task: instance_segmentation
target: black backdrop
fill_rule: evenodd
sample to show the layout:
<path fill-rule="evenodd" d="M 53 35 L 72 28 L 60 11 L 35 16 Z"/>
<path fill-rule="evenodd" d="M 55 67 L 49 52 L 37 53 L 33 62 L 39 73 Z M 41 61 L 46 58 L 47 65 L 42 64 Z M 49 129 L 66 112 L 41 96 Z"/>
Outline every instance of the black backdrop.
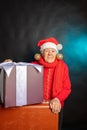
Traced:
<path fill-rule="evenodd" d="M 0 62 L 7 58 L 10 58 L 17 62 L 20 61 L 24 61 L 29 62 L 33 60 L 34 60 L 33 55 L 37 52 L 39 51 L 37 47 L 37 44 L 38 40 L 53 36 L 62 44 L 63 44 L 63 49 L 61 53 L 63 53 L 64 59 L 68 65 L 69 66 L 70 74 L 72 85 L 72 92 L 68 100 L 67 99 L 65 103 L 64 116 L 64 125 L 68 125 L 72 126 L 76 125 L 84 128 L 86 127 L 87 119 L 87 86 L 86 88 L 87 80 L 87 13 L 86 0 L 76 0 L 78 1 L 70 0 L 19 0 L 21 1 L 15 0 L 8 1 L 10 0 L 6 1 L 1 1 L 0 4 Z"/>

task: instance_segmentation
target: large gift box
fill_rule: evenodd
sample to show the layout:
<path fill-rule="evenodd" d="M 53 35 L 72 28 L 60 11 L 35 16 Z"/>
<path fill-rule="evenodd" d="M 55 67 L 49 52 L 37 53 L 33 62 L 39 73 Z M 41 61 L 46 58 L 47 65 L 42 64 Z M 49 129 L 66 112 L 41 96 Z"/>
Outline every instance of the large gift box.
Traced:
<path fill-rule="evenodd" d="M 6 107 L 22 106 L 24 105 L 33 104 L 42 103 L 43 99 L 43 66 L 35 64 L 28 63 L 22 62 L 17 63 L 13 62 L 9 62 L 5 63 L 1 63 L 0 66 L 0 93 L 1 103 Z"/>

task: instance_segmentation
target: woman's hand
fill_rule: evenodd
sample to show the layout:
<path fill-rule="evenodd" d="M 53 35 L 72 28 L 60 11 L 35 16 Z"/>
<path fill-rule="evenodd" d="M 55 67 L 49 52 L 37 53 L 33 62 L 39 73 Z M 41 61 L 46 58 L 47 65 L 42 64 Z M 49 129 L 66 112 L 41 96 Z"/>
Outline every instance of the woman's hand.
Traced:
<path fill-rule="evenodd" d="M 6 59 L 2 62 L 13 62 L 13 60 L 11 59 Z"/>
<path fill-rule="evenodd" d="M 61 104 L 59 99 L 57 98 L 52 99 L 49 103 L 50 103 L 50 107 L 53 113 L 58 114 L 61 110 Z"/>

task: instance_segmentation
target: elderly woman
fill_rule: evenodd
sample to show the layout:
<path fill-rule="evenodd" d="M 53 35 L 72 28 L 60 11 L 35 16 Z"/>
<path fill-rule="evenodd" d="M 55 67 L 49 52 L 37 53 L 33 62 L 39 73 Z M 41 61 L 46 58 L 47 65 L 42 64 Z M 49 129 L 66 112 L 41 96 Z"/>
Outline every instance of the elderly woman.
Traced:
<path fill-rule="evenodd" d="M 51 37 L 46 39 L 38 41 L 38 46 L 40 49 L 41 54 L 36 54 L 35 57 L 36 61 L 34 62 L 32 62 L 38 64 L 43 65 L 44 69 L 44 100 L 45 102 L 49 102 L 50 110 L 51 108 L 52 112 L 56 114 L 59 113 L 59 116 L 64 105 L 64 101 L 67 99 L 71 92 L 71 84 L 69 76 L 68 67 L 66 63 L 62 60 L 61 55 L 58 54 L 58 50 L 62 49 L 62 47 L 55 38 Z M 61 120 L 60 118 L 59 121 Z"/>

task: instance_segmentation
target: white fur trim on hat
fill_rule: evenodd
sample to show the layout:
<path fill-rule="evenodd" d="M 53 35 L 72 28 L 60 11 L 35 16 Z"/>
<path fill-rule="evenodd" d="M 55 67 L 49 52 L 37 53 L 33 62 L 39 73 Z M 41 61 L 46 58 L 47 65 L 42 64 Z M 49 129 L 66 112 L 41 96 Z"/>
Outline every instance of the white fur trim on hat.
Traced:
<path fill-rule="evenodd" d="M 42 51 L 47 48 L 52 48 L 56 50 L 58 53 L 57 45 L 51 42 L 48 42 L 44 43 L 42 46 L 41 44 L 40 51 Z"/>
<path fill-rule="evenodd" d="M 52 48 L 55 49 L 58 54 L 58 50 L 62 50 L 62 44 L 60 44 L 56 45 L 55 43 L 51 42 L 45 42 L 44 44 L 40 46 L 40 49 L 41 53 L 44 49 L 48 48 Z"/>

